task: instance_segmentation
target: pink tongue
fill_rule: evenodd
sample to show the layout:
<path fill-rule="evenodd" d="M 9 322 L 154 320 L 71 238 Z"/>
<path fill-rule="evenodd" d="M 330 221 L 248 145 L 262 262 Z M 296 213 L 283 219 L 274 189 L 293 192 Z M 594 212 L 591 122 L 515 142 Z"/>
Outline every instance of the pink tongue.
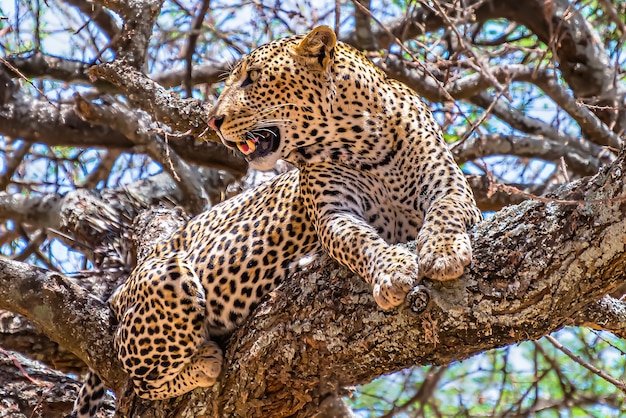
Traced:
<path fill-rule="evenodd" d="M 240 144 L 240 149 L 244 154 L 248 154 L 249 152 L 249 146 L 247 144 L 243 143 Z"/>

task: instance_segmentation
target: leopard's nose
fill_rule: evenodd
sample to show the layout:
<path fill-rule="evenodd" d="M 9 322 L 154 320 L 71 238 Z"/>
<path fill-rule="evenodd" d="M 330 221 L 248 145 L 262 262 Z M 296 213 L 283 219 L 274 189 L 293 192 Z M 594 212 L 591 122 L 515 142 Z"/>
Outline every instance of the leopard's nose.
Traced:
<path fill-rule="evenodd" d="M 225 118 L 222 116 L 214 116 L 209 119 L 208 125 L 217 132 L 220 128 Z"/>

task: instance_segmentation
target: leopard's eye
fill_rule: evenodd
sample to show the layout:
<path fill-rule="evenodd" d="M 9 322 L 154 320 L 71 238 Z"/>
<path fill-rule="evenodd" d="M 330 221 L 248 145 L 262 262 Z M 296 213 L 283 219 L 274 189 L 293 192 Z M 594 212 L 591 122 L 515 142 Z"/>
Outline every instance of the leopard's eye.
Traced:
<path fill-rule="evenodd" d="M 251 84 L 256 81 L 259 77 L 260 73 L 260 71 L 256 69 L 249 69 L 247 72 L 246 78 L 244 80 L 241 85 L 241 87 L 245 87 Z"/>

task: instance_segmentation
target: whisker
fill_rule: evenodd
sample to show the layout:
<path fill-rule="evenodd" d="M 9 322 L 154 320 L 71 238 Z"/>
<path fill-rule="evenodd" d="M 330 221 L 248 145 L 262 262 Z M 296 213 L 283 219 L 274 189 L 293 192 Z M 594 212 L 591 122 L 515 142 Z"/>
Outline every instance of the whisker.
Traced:
<path fill-rule="evenodd" d="M 259 121 L 254 125 L 263 126 L 269 126 L 280 123 L 283 124 L 290 123 L 294 122 L 290 119 L 264 119 Z"/>
<path fill-rule="evenodd" d="M 228 70 L 222 70 L 218 75 L 218 80 L 221 82 L 225 81 L 228 76 L 230 75 L 230 71 Z"/>
<path fill-rule="evenodd" d="M 291 106 L 295 106 L 295 104 L 293 103 L 284 103 L 282 104 L 276 105 L 265 108 L 260 111 L 261 114 L 263 115 L 274 112 L 275 111 L 283 107 Z"/>
<path fill-rule="evenodd" d="M 267 128 L 275 127 L 280 126 L 289 126 L 289 125 L 294 122 L 290 120 L 260 120 L 253 124 L 252 130 L 259 130 Z"/>
<path fill-rule="evenodd" d="M 274 136 L 277 137 L 276 133 L 273 131 L 268 129 L 262 128 L 258 129 L 255 129 L 258 131 L 265 132 L 269 133 Z"/>

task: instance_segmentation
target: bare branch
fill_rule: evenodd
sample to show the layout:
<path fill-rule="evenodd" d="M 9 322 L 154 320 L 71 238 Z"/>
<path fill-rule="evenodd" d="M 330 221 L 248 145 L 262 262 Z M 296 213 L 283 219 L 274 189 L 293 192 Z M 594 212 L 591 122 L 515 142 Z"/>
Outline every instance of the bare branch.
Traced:
<path fill-rule="evenodd" d="M 153 27 L 162 7 L 163 0 L 137 0 L 132 2 L 128 2 L 120 0 L 97 0 L 101 5 L 116 12 L 124 18 L 123 27 L 118 40 L 116 43 L 117 49 L 117 59 L 122 60 L 127 64 L 135 68 L 141 68 L 145 60 L 145 56 L 150 38 L 152 34 Z"/>
<path fill-rule="evenodd" d="M 136 145 L 124 135 L 106 126 L 95 126 L 82 120 L 76 113 L 72 105 L 62 105 L 55 106 L 46 101 L 37 100 L 16 91 L 13 95 L 13 103 L 9 106 L 0 106 L 0 133 L 15 138 L 21 138 L 30 142 L 44 143 L 52 146 L 56 145 L 90 147 L 104 147 L 129 150 Z M 247 171 L 247 163 L 241 158 L 220 144 L 206 143 L 197 143 L 192 135 L 173 139 L 170 144 L 175 151 L 189 162 L 193 162 L 205 166 L 228 171 L 237 177 L 243 176 Z M 194 132 L 197 134 L 202 130 L 198 129 Z"/>
<path fill-rule="evenodd" d="M 121 30 L 114 18 L 107 10 L 91 1 L 85 0 L 62 0 L 66 3 L 76 7 L 93 22 L 97 25 L 97 26 L 107 37 L 110 41 L 116 38 L 119 34 Z"/>
<path fill-rule="evenodd" d="M 482 92 L 470 99 L 470 102 L 485 109 L 490 109 L 493 114 L 508 124 L 513 128 L 534 135 L 541 135 L 579 150 L 594 155 L 602 155 L 603 148 L 593 143 L 582 138 L 578 138 L 560 131 L 546 123 L 538 119 L 530 117 L 501 100 L 497 100 L 486 92 Z"/>
<path fill-rule="evenodd" d="M 534 136 L 525 136 L 495 134 L 482 137 L 473 137 L 464 141 L 458 146 L 453 148 L 453 154 L 458 164 L 462 164 L 468 161 L 491 155 L 510 155 L 525 158 L 536 158 L 557 163 L 562 157 L 570 169 L 581 176 L 590 175 L 596 173 L 600 167 L 601 161 L 597 158 L 565 144 L 545 138 Z"/>
<path fill-rule="evenodd" d="M 576 355 L 564 346 L 553 337 L 548 335 L 545 338 L 558 349 L 560 350 L 574 361 L 615 386 L 616 387 L 623 392 L 626 393 L 626 385 L 624 382 L 614 378 L 603 371 L 597 368 L 588 362 L 584 361 L 583 359 Z"/>
<path fill-rule="evenodd" d="M 547 186 L 542 184 L 507 184 L 507 190 L 516 189 L 522 192 L 518 194 L 514 194 L 503 191 L 494 186 L 494 180 L 491 176 L 485 175 L 483 176 L 473 175 L 467 177 L 475 197 L 477 204 L 481 211 L 497 211 L 506 206 L 518 204 L 524 201 L 528 200 L 528 195 L 541 196 L 555 188 L 556 185 Z"/>
<path fill-rule="evenodd" d="M 192 78 L 193 56 L 195 52 L 196 45 L 205 16 L 210 5 L 210 0 L 202 0 L 196 16 L 195 16 L 191 25 L 191 31 L 189 35 L 188 42 L 183 53 L 183 55 L 185 62 L 185 72 L 184 85 L 187 97 L 192 97 Z"/>
<path fill-rule="evenodd" d="M 481 23 L 492 19 L 505 18 L 525 25 L 547 45 L 551 44 L 553 39 L 557 38 L 558 46 L 555 50 L 563 76 L 568 84 L 574 91 L 577 97 L 601 96 L 609 91 L 614 82 L 614 73 L 607 55 L 593 29 L 575 8 L 570 8 L 568 0 L 555 0 L 551 3 L 556 7 L 548 8 L 543 0 L 532 0 L 524 2 L 524 7 L 520 8 L 516 1 L 502 1 L 486 2 L 478 0 L 470 0 L 463 3 L 466 9 L 471 9 L 472 13 L 464 14 Z M 412 16 L 404 17 L 389 25 L 391 32 L 402 41 L 429 32 L 446 26 L 442 16 L 434 9 L 426 7 L 415 8 Z M 375 34 L 381 48 L 387 48 L 393 41 L 385 30 L 376 30 Z M 356 43 L 356 37 L 351 34 L 346 40 L 351 43 Z M 558 28 L 559 33 L 553 32 Z"/>
<path fill-rule="evenodd" d="M 384 70 L 392 77 L 404 82 L 425 98 L 437 102 L 449 102 L 448 95 L 456 99 L 464 99 L 485 109 L 490 108 L 493 114 L 507 123 L 515 129 L 535 135 L 541 135 L 569 146 L 578 148 L 586 154 L 601 155 L 602 148 L 582 139 L 571 136 L 561 132 L 541 120 L 529 117 L 499 99 L 494 105 L 492 96 L 484 90 L 489 86 L 489 81 L 480 74 L 470 75 L 453 81 L 445 86 L 445 92 L 438 81 L 431 78 L 420 68 L 390 55 L 385 61 Z M 493 69 L 492 72 L 499 80 L 524 81 L 532 82 L 542 89 L 560 105 L 564 104 L 573 118 L 583 126 L 587 128 L 587 132 L 591 135 L 589 139 L 601 145 L 610 145 L 618 150 L 622 141 L 611 131 L 594 115 L 563 92 L 562 88 L 555 84 L 547 72 L 539 72 L 535 75 L 536 71 L 518 65 Z"/>
<path fill-rule="evenodd" d="M 79 95 L 75 95 L 76 111 L 84 120 L 97 124 L 109 126 L 119 131 L 136 144 L 145 147 L 148 155 L 163 166 L 165 170 L 171 174 L 176 181 L 184 196 L 182 201 L 191 214 L 197 214 L 210 204 L 207 192 L 197 172 L 190 167 L 176 152 L 170 149 L 161 135 L 157 135 L 151 119 L 146 113 L 136 112 L 120 103 L 114 102 L 100 105 L 96 105 L 84 99 Z"/>

